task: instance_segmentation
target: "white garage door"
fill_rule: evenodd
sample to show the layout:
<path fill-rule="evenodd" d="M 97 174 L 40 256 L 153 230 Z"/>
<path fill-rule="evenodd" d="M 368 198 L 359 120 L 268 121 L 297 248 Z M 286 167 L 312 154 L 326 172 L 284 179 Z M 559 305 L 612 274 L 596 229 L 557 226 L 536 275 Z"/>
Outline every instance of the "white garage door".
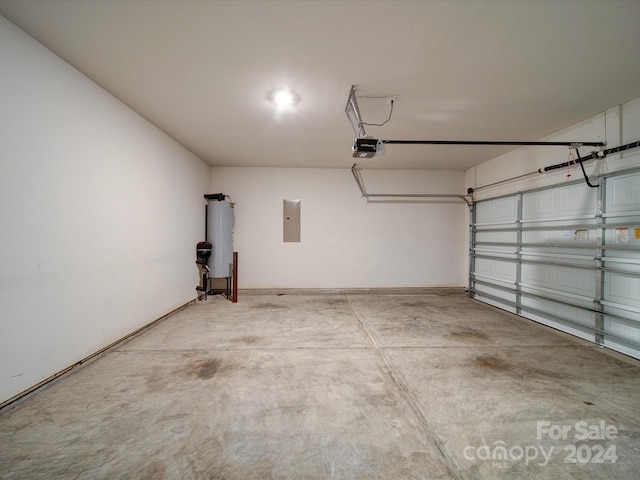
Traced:
<path fill-rule="evenodd" d="M 470 279 L 470 295 L 477 299 L 618 351 L 640 358 L 640 171 L 600 178 L 598 188 L 589 188 L 584 182 L 574 183 L 476 202 L 474 210 Z"/>

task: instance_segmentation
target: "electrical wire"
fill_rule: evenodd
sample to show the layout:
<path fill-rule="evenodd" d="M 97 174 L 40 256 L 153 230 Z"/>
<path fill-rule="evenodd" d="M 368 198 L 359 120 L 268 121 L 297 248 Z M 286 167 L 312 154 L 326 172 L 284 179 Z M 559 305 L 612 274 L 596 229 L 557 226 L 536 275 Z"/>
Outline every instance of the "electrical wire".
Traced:
<path fill-rule="evenodd" d="M 392 98 L 390 102 L 391 103 L 390 112 L 388 118 L 383 122 L 379 124 L 372 123 L 368 123 L 362 122 L 363 125 L 372 126 L 382 126 L 386 124 L 391 118 L 393 111 L 394 105 L 394 101 Z"/>

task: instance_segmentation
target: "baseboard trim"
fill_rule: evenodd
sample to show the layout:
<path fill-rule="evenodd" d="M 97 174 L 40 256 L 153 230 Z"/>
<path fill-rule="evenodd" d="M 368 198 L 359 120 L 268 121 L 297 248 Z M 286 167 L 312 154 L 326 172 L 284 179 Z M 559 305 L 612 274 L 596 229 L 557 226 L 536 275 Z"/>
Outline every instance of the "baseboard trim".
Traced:
<path fill-rule="evenodd" d="M 392 295 L 453 295 L 464 294 L 466 288 L 462 287 L 377 287 L 375 288 L 287 288 L 243 289 L 238 290 L 239 295 L 245 294 L 252 295 L 275 295 L 316 294 L 361 294 Z"/>
<path fill-rule="evenodd" d="M 41 391 L 96 360 L 105 354 L 121 346 L 143 332 L 163 321 L 187 307 L 196 303 L 197 299 L 193 299 L 158 318 L 84 358 L 47 378 L 1 403 L 0 404 L 0 415 L 8 410 L 13 409 Z"/>

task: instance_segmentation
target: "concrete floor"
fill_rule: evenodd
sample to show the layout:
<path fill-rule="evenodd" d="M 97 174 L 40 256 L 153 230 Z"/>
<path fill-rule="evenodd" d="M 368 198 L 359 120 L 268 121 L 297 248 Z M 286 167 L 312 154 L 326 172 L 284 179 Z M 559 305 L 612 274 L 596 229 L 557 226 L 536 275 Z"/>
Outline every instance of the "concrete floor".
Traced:
<path fill-rule="evenodd" d="M 11 410 L 0 413 L 0 479 L 312 479 L 329 478 L 422 479 L 467 478 L 640 479 L 640 362 L 607 352 L 585 342 L 470 300 L 461 294 L 244 294 L 236 305 L 216 297 L 189 307 Z"/>

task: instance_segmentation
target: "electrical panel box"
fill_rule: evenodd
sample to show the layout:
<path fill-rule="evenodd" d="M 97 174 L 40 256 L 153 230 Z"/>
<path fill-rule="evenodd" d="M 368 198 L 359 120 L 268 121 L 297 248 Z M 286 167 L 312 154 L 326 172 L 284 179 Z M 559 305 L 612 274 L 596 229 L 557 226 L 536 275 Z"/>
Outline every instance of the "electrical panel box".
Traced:
<path fill-rule="evenodd" d="M 283 200 L 283 242 L 300 242 L 300 212 L 301 200 Z"/>

